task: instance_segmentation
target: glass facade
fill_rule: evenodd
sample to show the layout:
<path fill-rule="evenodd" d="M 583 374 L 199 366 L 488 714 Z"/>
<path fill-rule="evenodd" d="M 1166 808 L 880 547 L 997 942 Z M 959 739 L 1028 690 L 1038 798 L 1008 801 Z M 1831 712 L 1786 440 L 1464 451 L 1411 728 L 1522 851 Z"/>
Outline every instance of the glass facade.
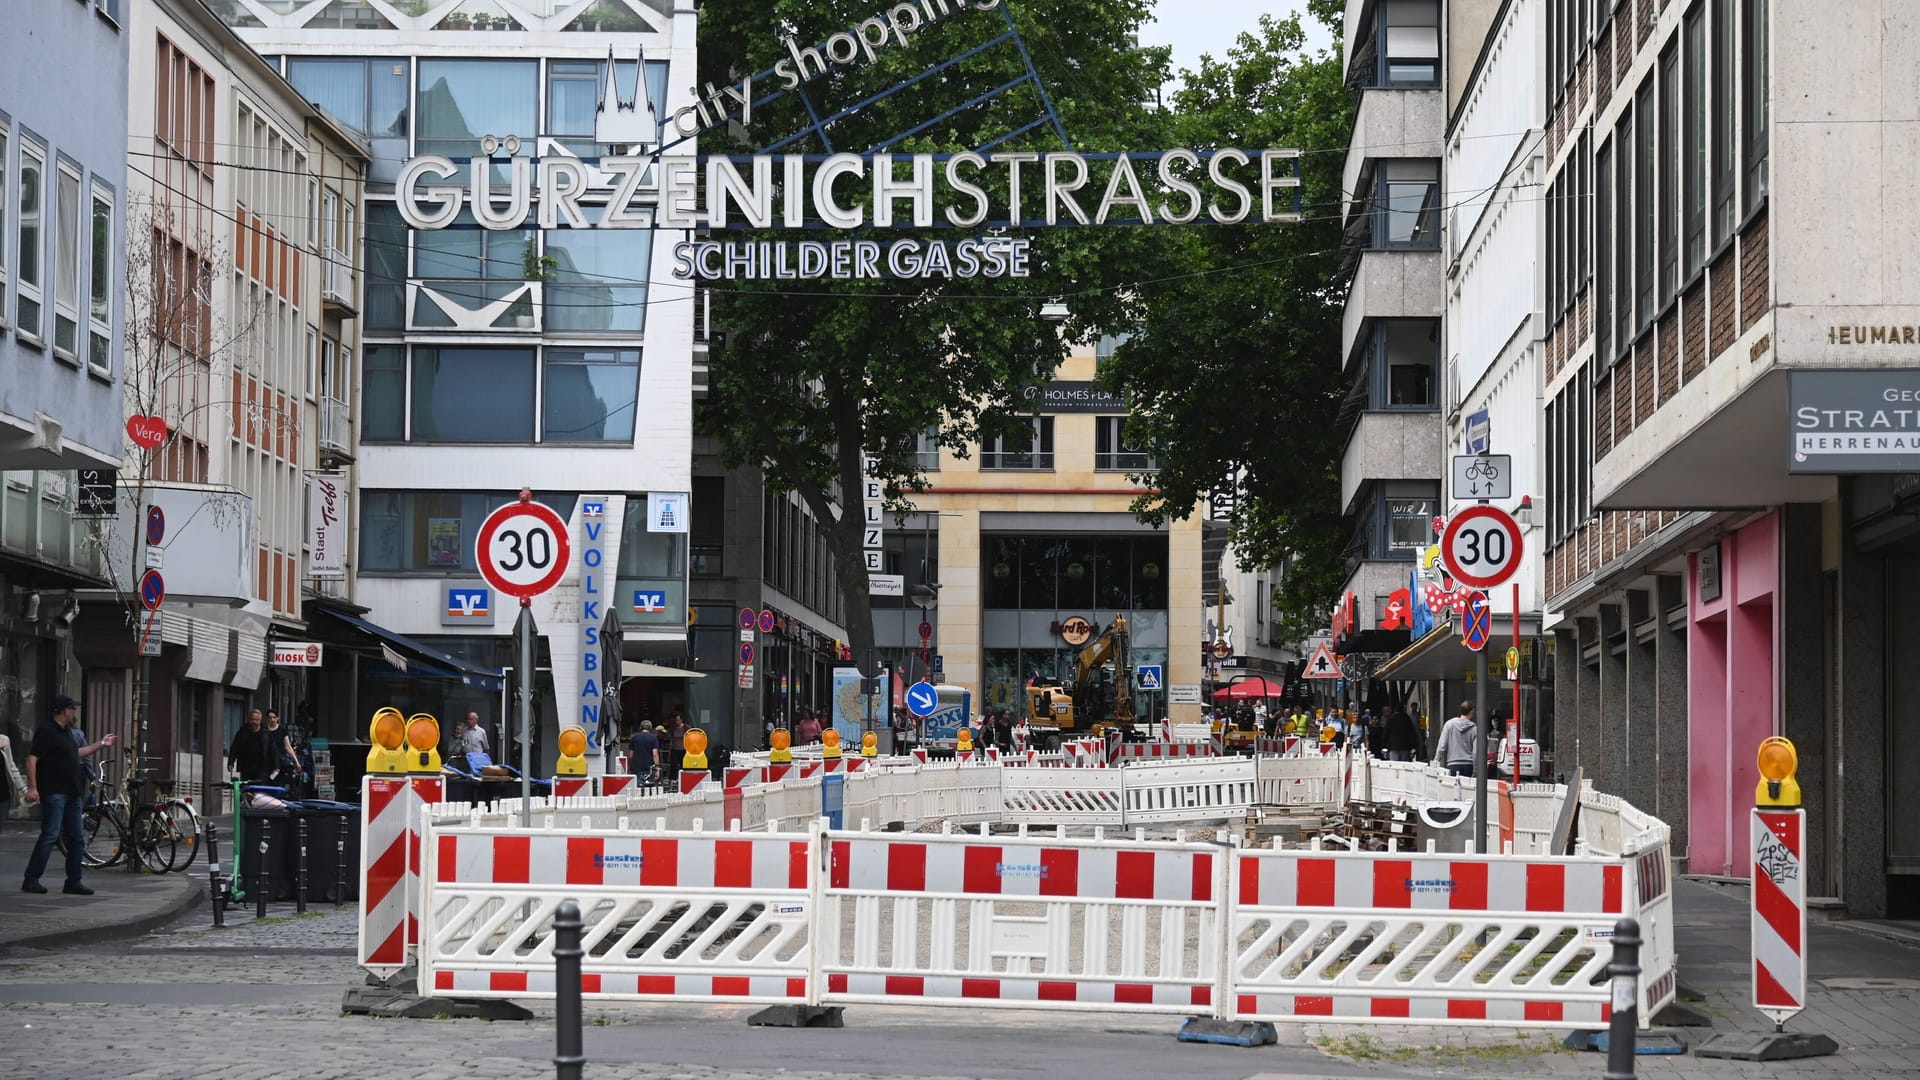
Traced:
<path fill-rule="evenodd" d="M 359 571 L 370 576 L 415 573 L 446 576 L 477 574 L 473 549 L 480 525 L 491 511 L 518 496 L 495 492 L 437 492 L 362 490 Z M 535 493 L 535 498 L 565 518 L 570 517 L 576 498 L 575 494 Z"/>

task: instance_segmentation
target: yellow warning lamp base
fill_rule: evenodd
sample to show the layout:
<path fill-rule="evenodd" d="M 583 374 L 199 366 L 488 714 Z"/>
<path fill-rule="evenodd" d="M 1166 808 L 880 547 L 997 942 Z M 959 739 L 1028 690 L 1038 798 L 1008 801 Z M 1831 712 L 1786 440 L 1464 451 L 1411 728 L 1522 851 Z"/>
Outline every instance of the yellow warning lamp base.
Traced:
<path fill-rule="evenodd" d="M 791 748 L 791 733 L 785 728 L 776 728 L 771 735 L 771 749 L 769 758 L 770 764 L 791 764 L 793 760 Z"/>
<path fill-rule="evenodd" d="M 862 736 L 861 757 L 870 759 L 879 757 L 877 734 L 871 732 L 867 732 Z"/>
<path fill-rule="evenodd" d="M 426 713 L 417 713 L 407 719 L 406 732 L 408 747 L 405 760 L 406 772 L 438 774 L 441 770 L 442 762 L 438 750 L 440 735 L 439 723 L 435 717 Z"/>
<path fill-rule="evenodd" d="M 559 755 L 555 768 L 555 775 L 573 777 L 589 775 L 584 753 L 587 745 L 587 738 L 584 729 L 576 725 L 564 728 L 558 733 L 557 744 Z"/>
<path fill-rule="evenodd" d="M 841 739 L 837 730 L 829 728 L 822 733 L 822 759 L 838 759 L 842 757 Z"/>
<path fill-rule="evenodd" d="M 701 728 L 689 728 L 684 735 L 685 754 L 682 764 L 682 771 L 704 771 L 710 768 L 705 751 L 708 746 L 708 736 Z"/>
<path fill-rule="evenodd" d="M 369 725 L 369 741 L 372 745 L 367 757 L 366 770 L 367 774 L 403 774 L 409 771 L 406 748 L 405 719 L 397 709 L 385 706 L 374 713 Z"/>
<path fill-rule="evenodd" d="M 974 748 L 970 729 L 963 726 L 958 732 L 956 739 L 956 752 L 971 752 Z"/>
<path fill-rule="evenodd" d="M 1757 751 L 1757 765 L 1762 779 L 1756 784 L 1755 806 L 1762 808 L 1798 809 L 1802 802 L 1802 794 L 1796 778 L 1797 766 L 1797 751 L 1790 740 L 1778 735 L 1762 740 Z"/>

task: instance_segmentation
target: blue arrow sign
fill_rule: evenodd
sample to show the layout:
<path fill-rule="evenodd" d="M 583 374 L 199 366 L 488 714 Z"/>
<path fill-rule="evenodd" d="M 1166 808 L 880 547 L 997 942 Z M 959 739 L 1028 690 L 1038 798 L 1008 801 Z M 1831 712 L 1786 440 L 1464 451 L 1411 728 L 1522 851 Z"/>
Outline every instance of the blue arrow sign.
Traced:
<path fill-rule="evenodd" d="M 923 681 L 914 684 L 906 690 L 905 699 L 909 711 L 916 717 L 924 718 L 933 714 L 939 704 L 936 690 L 932 684 Z"/>
<path fill-rule="evenodd" d="M 1160 691 L 1163 686 L 1163 667 L 1159 665 L 1142 665 L 1136 669 L 1136 679 L 1138 688 L 1143 691 Z"/>
<path fill-rule="evenodd" d="M 1491 619 L 1490 604 L 1484 593 L 1476 593 L 1469 599 L 1465 622 L 1462 628 L 1462 638 L 1464 646 L 1474 651 L 1479 651 L 1484 648 L 1491 636 Z"/>
<path fill-rule="evenodd" d="M 146 535 L 146 542 L 150 545 L 157 545 L 163 542 L 165 534 L 165 514 L 161 507 L 155 505 L 148 508 L 145 521 Z"/>

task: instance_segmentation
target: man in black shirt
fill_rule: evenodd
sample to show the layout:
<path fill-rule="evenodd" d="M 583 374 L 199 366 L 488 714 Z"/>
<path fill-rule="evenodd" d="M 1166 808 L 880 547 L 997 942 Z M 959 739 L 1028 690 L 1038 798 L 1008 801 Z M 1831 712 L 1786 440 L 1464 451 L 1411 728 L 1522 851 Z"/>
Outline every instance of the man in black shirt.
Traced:
<path fill-rule="evenodd" d="M 59 694 L 53 699 L 51 718 L 36 730 L 27 762 L 27 801 L 42 803 L 41 833 L 25 870 L 22 892 L 44 893 L 48 890 L 39 882 L 58 840 L 64 835 L 66 847 L 66 877 L 63 893 L 92 896 L 94 890 L 82 884 L 82 854 L 85 844 L 82 822 L 85 788 L 82 759 L 116 742 L 112 733 L 95 743 L 76 745 L 68 729 L 77 722 L 78 705 L 72 698 Z"/>
<path fill-rule="evenodd" d="M 256 709 L 248 714 L 245 727 L 236 732 L 228 754 L 228 768 L 230 772 L 236 772 L 243 781 L 251 783 L 263 783 L 269 780 L 274 770 L 276 759 L 273 744 L 274 736 L 264 729 L 262 713 Z"/>

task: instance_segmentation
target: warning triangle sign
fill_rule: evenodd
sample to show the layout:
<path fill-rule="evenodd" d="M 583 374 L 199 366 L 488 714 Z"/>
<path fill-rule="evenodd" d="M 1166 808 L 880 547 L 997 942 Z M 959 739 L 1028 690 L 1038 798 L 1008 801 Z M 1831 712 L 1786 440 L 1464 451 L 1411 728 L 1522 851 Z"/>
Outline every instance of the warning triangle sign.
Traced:
<path fill-rule="evenodd" d="M 1336 660 L 1328 644 L 1322 640 L 1316 647 L 1305 663 L 1304 670 L 1304 677 L 1310 679 L 1339 679 L 1343 677 Z"/>

